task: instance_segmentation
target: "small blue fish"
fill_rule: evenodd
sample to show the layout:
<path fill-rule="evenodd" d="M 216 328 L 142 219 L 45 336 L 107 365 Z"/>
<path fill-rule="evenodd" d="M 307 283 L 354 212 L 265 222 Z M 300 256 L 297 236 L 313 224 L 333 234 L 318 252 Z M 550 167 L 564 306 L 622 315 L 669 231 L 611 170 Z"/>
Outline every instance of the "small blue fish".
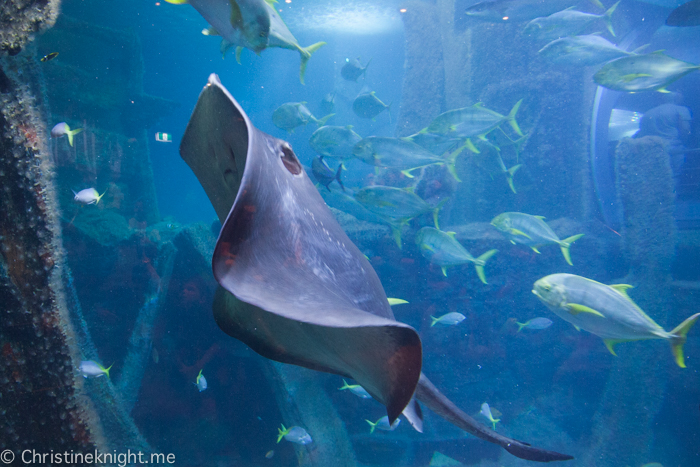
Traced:
<path fill-rule="evenodd" d="M 99 202 L 106 192 L 106 191 L 101 195 L 93 188 L 89 188 L 77 192 L 73 191 L 74 196 L 74 200 L 79 203 L 87 205 L 94 204 L 98 204 Z"/>
<path fill-rule="evenodd" d="M 346 380 L 343 380 L 344 385 L 338 390 L 343 390 L 348 389 L 354 394 L 361 398 L 366 399 L 372 398 L 371 396 L 362 386 L 357 384 L 353 385 L 349 385 Z"/>
<path fill-rule="evenodd" d="M 394 423 L 390 425 L 388 420 L 388 416 L 385 415 L 379 419 L 375 422 L 371 422 L 370 420 L 365 419 L 365 421 L 371 426 L 370 433 L 374 433 L 375 429 L 379 429 L 385 431 L 392 431 L 396 429 L 399 425 L 401 420 L 397 418 Z"/>
<path fill-rule="evenodd" d="M 335 179 L 341 187 L 345 192 L 345 187 L 344 187 L 340 177 L 343 166 L 342 164 L 339 165 L 337 171 L 335 172 L 329 167 L 323 159 L 323 156 L 316 156 L 312 162 L 312 172 L 317 181 L 321 184 L 326 187 L 329 192 L 331 191 L 329 186 Z"/>
<path fill-rule="evenodd" d="M 70 146 L 73 146 L 73 136 L 79 133 L 83 130 L 82 128 L 71 130 L 68 124 L 64 122 L 61 122 L 54 126 L 51 131 L 51 137 L 55 138 L 59 138 L 63 136 L 67 136 L 69 141 Z"/>
<path fill-rule="evenodd" d="M 539 317 L 527 321 L 524 323 L 516 322 L 519 328 L 517 332 L 520 332 L 523 328 L 527 328 L 535 330 L 540 330 L 545 329 L 551 326 L 553 322 L 547 318 Z"/>
<path fill-rule="evenodd" d="M 279 443 L 283 438 L 288 441 L 296 444 L 305 445 L 309 444 L 314 441 L 304 428 L 297 426 L 293 426 L 287 429 L 282 423 L 281 428 L 278 428 L 278 434 L 277 443 Z"/>
<path fill-rule="evenodd" d="M 207 380 L 206 379 L 202 374 L 203 368 L 199 373 L 196 380 L 195 384 L 199 391 L 200 393 L 208 388 Z"/>
<path fill-rule="evenodd" d="M 490 408 L 488 403 L 484 402 L 481 406 L 480 414 L 487 418 L 488 420 L 492 422 L 493 426 L 494 431 L 495 430 L 496 424 L 496 423 L 500 421 L 500 419 L 494 419 Z"/>
<path fill-rule="evenodd" d="M 99 363 L 92 360 L 86 361 L 81 361 L 80 366 L 80 370 L 84 378 L 92 377 L 93 378 L 97 378 L 106 375 L 109 379 L 109 371 L 113 365 L 107 368 L 104 367 Z"/>
<path fill-rule="evenodd" d="M 456 325 L 462 322 L 466 318 L 463 314 L 456 312 L 451 312 L 437 318 L 431 316 L 431 327 L 435 325 L 435 324 L 439 324 L 447 326 Z"/>

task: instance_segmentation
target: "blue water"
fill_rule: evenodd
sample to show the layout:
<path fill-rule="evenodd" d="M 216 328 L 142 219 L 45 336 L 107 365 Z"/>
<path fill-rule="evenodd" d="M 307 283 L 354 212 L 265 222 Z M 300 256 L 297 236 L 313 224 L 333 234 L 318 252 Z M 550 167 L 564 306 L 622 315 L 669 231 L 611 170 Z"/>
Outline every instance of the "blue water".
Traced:
<path fill-rule="evenodd" d="M 477 257 L 491 240 L 502 251 L 485 267 L 489 285 L 481 284 L 471 264 L 450 268 L 447 276 L 423 258 L 411 239 L 420 226 L 431 224 L 427 217 L 412 222 L 402 251 L 389 235 L 358 245 L 378 273 L 388 296 L 410 301 L 393 309 L 397 319 L 417 329 L 423 342 L 423 372 L 466 413 L 490 426 L 478 411 L 484 401 L 502 413 L 497 431 L 540 447 L 576 455 L 566 466 L 611 465 L 608 460 L 590 460 L 591 451 L 613 455 L 617 447 L 603 443 L 635 434 L 610 435 L 617 427 L 602 425 L 600 408 L 614 396 L 615 373 L 627 371 L 620 380 L 637 380 L 640 389 L 615 400 L 648 400 L 652 423 L 640 416 L 639 426 L 653 445 L 645 459 L 618 457 L 619 466 L 642 467 L 642 462 L 684 467 L 700 466 L 700 329 L 691 330 L 685 347 L 688 369 L 676 368 L 664 341 L 625 342 L 617 347 L 619 358 L 634 362 L 635 352 L 649 359 L 650 349 L 664 355 L 658 373 L 635 376 L 635 366 L 621 369 L 597 336 L 578 331 L 546 309 L 531 293 L 533 281 L 551 273 L 570 272 L 611 284 L 626 276 L 629 268 L 620 234 L 617 206 L 612 159 L 599 160 L 585 192 L 573 194 L 589 201 L 586 216 L 581 215 L 569 191 L 550 201 L 537 197 L 551 189 L 540 181 L 565 178 L 571 151 L 589 151 L 588 140 L 573 147 L 547 141 L 548 135 L 590 126 L 589 114 L 576 121 L 547 122 L 531 105 L 547 91 L 541 89 L 510 99 L 488 89 L 504 65 L 498 60 L 513 60 L 524 74 L 543 65 L 533 57 L 507 56 L 507 44 L 522 41 L 514 27 L 496 24 L 487 30 L 499 40 L 489 49 L 474 32 L 474 49 L 484 53 L 473 58 L 471 97 L 492 97 L 484 105 L 506 114 L 519 97 L 525 100 L 517 121 L 542 147 L 527 146 L 517 162 L 512 152 L 503 151 L 506 166 L 524 164 L 513 180 L 519 194 L 511 193 L 501 173 L 473 170 L 452 193 L 451 218 L 481 223 L 476 230 L 463 229 L 446 214 L 440 221 L 458 231 L 458 238 Z M 144 92 L 179 104 L 146 131 L 158 212 L 170 227 L 142 227 L 139 235 L 107 252 L 67 231 L 66 246 L 76 278 L 75 285 L 102 363 L 115 362 L 114 379 L 118 380 L 136 317 L 156 290 L 153 263 L 169 229 L 202 222 L 206 231 L 217 216 L 194 174 L 178 155 L 178 147 L 197 99 L 210 74 L 215 72 L 258 129 L 289 142 L 303 165 L 310 166 L 315 155 L 307 141 L 317 126 L 311 124 L 288 133 L 274 126 L 270 115 L 283 103 L 304 101 L 317 118 L 324 116 L 320 103 L 326 94 L 336 92 L 335 125 L 350 125 L 362 136 L 396 136 L 404 92 L 406 39 L 400 10 L 423 2 L 295 0 L 276 4 L 301 46 L 327 41 L 309 60 L 305 86 L 298 81 L 299 53 L 284 49 L 267 49 L 258 56 L 246 49 L 239 65 L 231 51 L 222 60 L 218 38 L 200 34 L 206 23 L 193 7 L 154 1 L 65 0 L 61 14 L 98 26 L 135 32 L 141 44 Z M 316 446 L 295 450 L 290 442 L 275 443 L 279 425 L 295 417 L 279 407 L 295 406 L 293 392 L 280 402 L 280 390 L 255 353 L 219 330 L 210 311 L 216 284 L 206 265 L 177 257 L 158 318 L 151 331 L 153 353 L 131 415 L 154 451 L 176 453 L 178 465 L 249 466 L 311 465 L 324 433 L 310 432 Z M 381 405 L 340 390 L 341 377 L 299 370 L 323 389 L 348 433 L 358 465 L 427 466 L 436 451 L 469 465 L 526 465 L 495 446 L 468 436 L 433 414 L 426 413 L 427 436 L 420 438 L 405 420 L 393 433 L 377 432 L 370 436 L 366 419 L 376 420 L 386 413 Z M 700 64 L 700 27 L 679 29 L 660 26 L 676 2 L 642 2 L 624 0 L 613 17 L 618 41 L 630 40 L 632 49 L 649 42 L 646 52 L 664 49 L 669 56 Z M 567 266 L 557 245 L 543 247 L 539 255 L 524 246 L 512 246 L 486 224 L 499 212 L 527 209 L 533 214 L 547 213 L 560 238 L 583 232 L 588 237 L 571 247 L 574 268 Z M 668 331 L 698 310 L 698 288 L 690 286 L 670 298 L 664 309 L 643 309 Z M 689 155 L 677 194 L 691 212 L 700 202 L 700 165 Z M 561 73 L 561 87 L 584 82 L 576 101 L 558 105 L 575 109 L 592 104 L 596 90 L 590 70 Z M 692 230 L 685 230 L 687 253 L 674 256 L 674 280 L 697 280 L 697 244 Z M 354 96 L 371 90 L 392 108 L 371 120 L 358 118 L 351 109 Z M 685 95 L 683 104 L 700 116 L 700 73 L 695 72 L 668 87 Z M 620 96 L 615 108 L 645 112 L 664 101 L 658 93 L 639 93 Z M 373 178 L 374 168 L 352 159 L 342 175 L 346 186 L 359 189 Z M 347 60 L 359 57 L 363 64 L 372 59 L 365 76 L 353 83 L 342 80 L 340 70 Z M 460 311 L 467 319 L 454 327 L 430 327 L 430 316 Z M 553 320 L 551 328 L 518 332 L 514 320 L 523 321 L 540 316 Z M 630 411 L 620 410 L 625 429 L 634 425 L 639 406 L 630 404 Z M 694 119 L 687 148 L 700 147 L 700 124 Z M 107 271 L 88 261 L 96 250 L 115 268 Z M 193 384 L 202 367 L 210 388 L 199 393 Z M 425 1 L 430 5 L 464 8 L 476 2 Z M 152 136 L 158 131 L 172 134 L 172 143 L 157 142 Z M 475 25 L 460 16 L 454 31 L 463 31 Z M 442 173 L 432 181 L 439 190 L 450 176 Z M 462 206 L 469 206 L 481 215 L 477 220 Z M 692 215 L 682 228 L 700 224 Z M 84 55 L 85 68 L 99 57 Z M 469 185 L 479 187 L 470 199 L 467 194 Z M 581 2 L 585 11 L 598 11 L 588 3 Z M 544 162 L 538 150 L 553 156 Z"/>

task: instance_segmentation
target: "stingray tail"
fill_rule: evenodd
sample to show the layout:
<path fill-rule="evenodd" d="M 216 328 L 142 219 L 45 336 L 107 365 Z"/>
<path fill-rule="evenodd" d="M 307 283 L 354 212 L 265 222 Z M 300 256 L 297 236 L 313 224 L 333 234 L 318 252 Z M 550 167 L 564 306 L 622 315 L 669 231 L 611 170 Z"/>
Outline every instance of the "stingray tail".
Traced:
<path fill-rule="evenodd" d="M 670 339 L 672 353 L 678 366 L 682 368 L 686 368 L 684 361 L 683 347 L 686 341 L 687 335 L 688 332 L 700 317 L 700 313 L 696 313 L 682 322 L 682 323 L 670 332 L 674 335 Z"/>
<path fill-rule="evenodd" d="M 565 259 L 569 265 L 573 266 L 570 255 L 570 251 L 569 251 L 571 243 L 572 243 L 584 236 L 584 234 L 579 234 L 567 238 L 563 240 L 559 244 L 563 255 Z"/>
<path fill-rule="evenodd" d="M 422 373 L 414 397 L 442 418 L 461 429 L 483 440 L 499 445 L 515 456 L 523 459 L 540 462 L 571 460 L 573 456 L 536 448 L 527 443 L 503 436 L 486 426 L 478 422 L 460 409 L 437 389 Z"/>
<path fill-rule="evenodd" d="M 326 45 L 326 42 L 319 42 L 309 46 L 305 48 L 299 46 L 299 50 L 301 57 L 300 72 L 300 76 L 299 74 L 301 84 L 305 84 L 304 78 L 308 61 L 313 53 L 317 51 L 322 46 Z"/>

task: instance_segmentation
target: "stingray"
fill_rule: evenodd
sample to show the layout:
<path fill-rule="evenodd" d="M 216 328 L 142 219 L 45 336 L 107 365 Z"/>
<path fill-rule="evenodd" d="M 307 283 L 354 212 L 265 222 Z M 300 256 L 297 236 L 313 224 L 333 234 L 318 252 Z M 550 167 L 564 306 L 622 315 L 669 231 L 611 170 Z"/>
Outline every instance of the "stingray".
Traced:
<path fill-rule="evenodd" d="M 219 327 L 227 334 L 242 341 L 262 356 L 277 361 L 352 378 L 364 387 L 376 400 L 385 405 L 391 423 L 402 413 L 418 431 L 422 431 L 422 416 L 417 400 L 458 427 L 482 439 L 501 446 L 516 457 L 543 462 L 573 459 L 568 455 L 539 449 L 497 433 L 464 413 L 435 387 L 422 372 L 422 346 L 418 333 L 411 327 L 395 320 L 380 280 L 367 260 L 339 226 L 287 142 L 275 138 L 256 129 L 242 109 L 213 73 L 200 95 L 181 142 L 180 153 L 199 180 L 223 225 L 215 249 L 212 261 L 213 273 L 220 286 L 214 300 L 214 317 Z"/>

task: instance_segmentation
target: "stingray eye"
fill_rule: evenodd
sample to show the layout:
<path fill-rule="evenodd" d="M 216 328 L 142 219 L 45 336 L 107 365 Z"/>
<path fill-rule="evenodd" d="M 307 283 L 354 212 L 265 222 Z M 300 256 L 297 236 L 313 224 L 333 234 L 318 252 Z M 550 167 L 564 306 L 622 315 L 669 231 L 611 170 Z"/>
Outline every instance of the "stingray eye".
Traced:
<path fill-rule="evenodd" d="M 298 175 L 301 173 L 302 169 L 301 165 L 291 148 L 291 147 L 285 144 L 281 146 L 281 152 L 280 156 L 285 167 L 288 171 L 294 175 Z"/>

